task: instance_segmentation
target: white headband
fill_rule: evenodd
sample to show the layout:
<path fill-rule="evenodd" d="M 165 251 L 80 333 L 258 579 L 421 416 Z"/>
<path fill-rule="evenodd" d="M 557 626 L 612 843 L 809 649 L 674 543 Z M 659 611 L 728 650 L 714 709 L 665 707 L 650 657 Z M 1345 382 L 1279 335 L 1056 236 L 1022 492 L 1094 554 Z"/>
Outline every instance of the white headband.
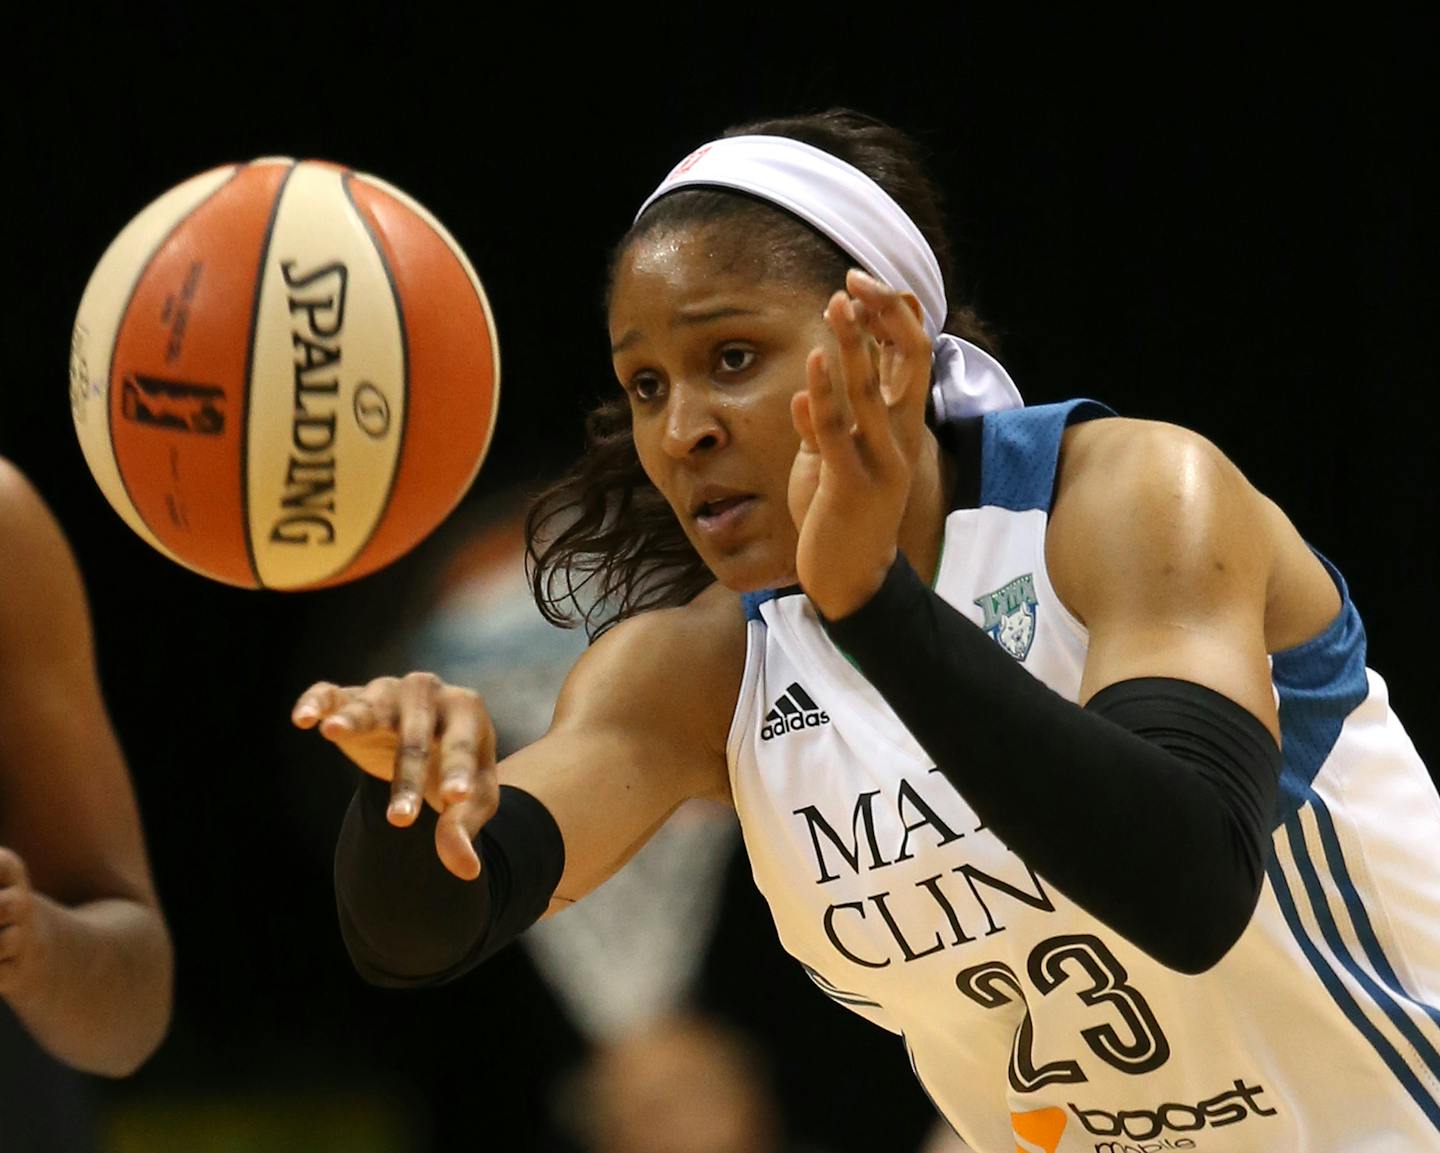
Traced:
<path fill-rule="evenodd" d="M 686 186 L 719 186 L 747 192 L 784 208 L 828 237 L 874 276 L 895 289 L 914 294 L 921 306 L 925 331 L 934 344 L 932 400 L 938 421 L 1020 406 L 1024 402 L 1007 372 L 993 357 L 969 341 L 941 331 L 949 311 L 936 256 L 913 221 L 879 185 L 853 165 L 810 145 L 786 137 L 751 135 L 718 139 L 701 147 L 677 164 L 639 209 L 636 219 L 658 198 Z"/>

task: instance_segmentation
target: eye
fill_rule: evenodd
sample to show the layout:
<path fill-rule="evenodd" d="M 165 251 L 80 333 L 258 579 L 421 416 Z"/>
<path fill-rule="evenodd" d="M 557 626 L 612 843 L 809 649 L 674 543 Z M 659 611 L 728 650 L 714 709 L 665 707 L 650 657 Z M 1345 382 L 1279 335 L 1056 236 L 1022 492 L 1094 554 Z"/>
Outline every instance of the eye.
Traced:
<path fill-rule="evenodd" d="M 757 355 L 756 350 L 740 345 L 727 345 L 721 349 L 717 358 L 719 371 L 725 374 L 732 375 L 742 373 L 754 365 Z"/>
<path fill-rule="evenodd" d="M 657 399 L 661 392 L 661 386 L 659 378 L 651 373 L 641 373 L 631 378 L 626 387 L 634 399 L 641 402 L 647 402 Z"/>

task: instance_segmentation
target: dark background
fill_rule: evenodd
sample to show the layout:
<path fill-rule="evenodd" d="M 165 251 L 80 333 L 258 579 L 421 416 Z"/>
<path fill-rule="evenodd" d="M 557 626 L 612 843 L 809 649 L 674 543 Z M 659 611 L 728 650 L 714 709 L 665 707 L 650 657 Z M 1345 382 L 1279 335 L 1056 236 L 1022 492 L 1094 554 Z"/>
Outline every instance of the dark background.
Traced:
<path fill-rule="evenodd" d="M 583 1046 L 517 949 L 454 988 L 404 997 L 366 989 L 351 973 L 335 930 L 329 856 L 352 779 L 333 753 L 286 723 L 296 693 L 315 678 L 355 681 L 385 670 L 458 530 L 502 490 L 536 483 L 579 448 L 583 407 L 611 386 L 600 300 L 606 254 L 642 198 L 677 159 L 733 121 L 846 103 L 919 134 L 944 188 L 966 289 L 1001 334 L 1003 358 L 1031 404 L 1089 394 L 1130 415 L 1182 423 L 1212 437 L 1345 574 L 1369 630 L 1370 656 L 1423 755 L 1440 760 L 1427 660 L 1435 647 L 1434 224 L 1425 173 L 1434 160 L 1433 85 L 1422 75 L 1424 26 L 1404 10 L 1366 8 L 1348 28 L 1220 16 L 1109 24 L 1008 6 L 1004 18 L 957 4 L 936 12 L 892 5 L 809 15 L 810 27 L 781 32 L 777 10 L 689 8 L 686 14 L 584 9 L 577 21 L 475 11 L 468 26 L 439 24 L 416 7 L 357 13 L 239 9 L 224 18 L 161 12 L 104 27 L 70 14 L 32 15 L 12 27 L 2 115 L 7 181 L 0 451 L 28 472 L 64 524 L 88 581 L 104 688 L 131 767 L 179 963 L 174 1031 L 154 1061 L 127 1083 L 92 1086 L 97 1114 L 198 1102 L 369 1102 L 410 1130 L 420 1148 L 539 1148 L 554 1140 L 544 1115 L 551 1084 Z M 184 178 L 219 163 L 277 154 L 333 159 L 392 181 L 430 207 L 467 249 L 489 293 L 500 333 L 504 383 L 494 448 L 466 504 L 430 542 L 384 572 L 338 590 L 299 595 L 240 591 L 204 581 L 151 552 L 107 506 L 78 452 L 65 395 L 69 329 L 87 276 L 111 238 L 146 203 Z M 739 861 L 704 996 L 768 1042 L 796 1131 L 837 1151 L 913 1148 L 929 1117 L 897 1042 L 827 1004 L 783 958 Z"/>

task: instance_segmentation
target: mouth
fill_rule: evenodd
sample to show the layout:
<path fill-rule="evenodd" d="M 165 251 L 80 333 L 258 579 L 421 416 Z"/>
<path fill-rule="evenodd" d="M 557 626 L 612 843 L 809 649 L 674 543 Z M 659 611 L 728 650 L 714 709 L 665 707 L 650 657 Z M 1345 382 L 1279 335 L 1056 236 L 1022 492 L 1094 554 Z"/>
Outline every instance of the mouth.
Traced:
<path fill-rule="evenodd" d="M 739 527 L 749 514 L 757 502 L 757 498 L 752 494 L 738 493 L 717 493 L 697 502 L 692 514 L 699 530 L 708 535 L 717 536 L 726 534 Z"/>

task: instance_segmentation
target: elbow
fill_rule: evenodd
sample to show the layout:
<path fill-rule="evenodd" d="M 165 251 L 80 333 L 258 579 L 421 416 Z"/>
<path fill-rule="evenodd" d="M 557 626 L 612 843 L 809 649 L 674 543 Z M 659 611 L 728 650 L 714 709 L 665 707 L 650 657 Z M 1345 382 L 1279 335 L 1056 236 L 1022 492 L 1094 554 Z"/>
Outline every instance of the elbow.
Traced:
<path fill-rule="evenodd" d="M 1237 884 L 1226 888 L 1218 886 L 1187 901 L 1177 901 L 1169 922 L 1157 920 L 1154 940 L 1136 943 L 1158 962 L 1173 970 L 1189 976 L 1198 976 L 1212 969 L 1224 959 L 1238 942 L 1249 925 L 1260 896 L 1262 881 L 1258 878 L 1252 883 Z"/>
<path fill-rule="evenodd" d="M 373 947 L 349 927 L 342 930 L 342 936 L 353 970 L 367 984 L 379 988 L 396 989 L 422 988 L 440 983 L 437 974 L 422 972 L 408 972 L 403 958 L 393 957 Z"/>
<path fill-rule="evenodd" d="M 441 976 L 433 974 L 418 974 L 410 975 L 393 972 L 377 960 L 352 951 L 350 955 L 354 970 L 366 984 L 377 988 L 390 989 L 419 989 L 443 984 L 444 980 Z"/>
<path fill-rule="evenodd" d="M 430 968 L 416 967 L 410 958 L 399 958 L 382 955 L 353 944 L 347 940 L 347 950 L 354 970 L 365 983 L 374 987 L 388 989 L 418 989 L 436 987 L 447 983 L 459 976 L 463 969 L 459 964 Z"/>
<path fill-rule="evenodd" d="M 168 1034 L 170 1021 L 168 1010 L 158 1022 L 142 1027 L 125 1039 L 115 1052 L 105 1055 L 88 1068 L 81 1066 L 81 1071 L 97 1076 L 115 1080 L 124 1079 L 138 1072 L 158 1049 Z"/>
<path fill-rule="evenodd" d="M 434 975 L 422 973 L 402 973 L 396 960 L 373 948 L 350 932 L 342 932 L 342 938 L 354 972 L 367 984 L 375 987 L 392 989 L 419 988 L 435 983 Z"/>
<path fill-rule="evenodd" d="M 354 971 L 369 985 L 390 989 L 408 989 L 432 987 L 447 983 L 465 970 L 465 954 L 457 953 L 455 941 L 442 936 L 433 940 L 422 925 L 410 926 L 412 932 L 372 934 L 364 931 L 359 921 L 352 916 L 342 900 L 339 905 L 341 936 Z"/>
<path fill-rule="evenodd" d="M 143 976 L 128 1004 L 129 1012 L 117 1014 L 114 1019 L 118 1027 L 112 1035 L 109 1044 L 101 1047 L 88 1058 L 73 1062 L 80 1071 L 111 1079 L 122 1079 L 136 1073 L 158 1050 L 168 1035 L 172 1023 L 174 991 L 174 947 L 160 911 L 152 908 L 142 958 Z"/>
<path fill-rule="evenodd" d="M 1204 974 L 1216 966 L 1227 954 L 1239 937 L 1221 936 L 1198 938 L 1179 942 L 1167 942 L 1163 945 L 1149 950 L 1151 956 L 1166 967 L 1187 976 L 1196 976 Z"/>

